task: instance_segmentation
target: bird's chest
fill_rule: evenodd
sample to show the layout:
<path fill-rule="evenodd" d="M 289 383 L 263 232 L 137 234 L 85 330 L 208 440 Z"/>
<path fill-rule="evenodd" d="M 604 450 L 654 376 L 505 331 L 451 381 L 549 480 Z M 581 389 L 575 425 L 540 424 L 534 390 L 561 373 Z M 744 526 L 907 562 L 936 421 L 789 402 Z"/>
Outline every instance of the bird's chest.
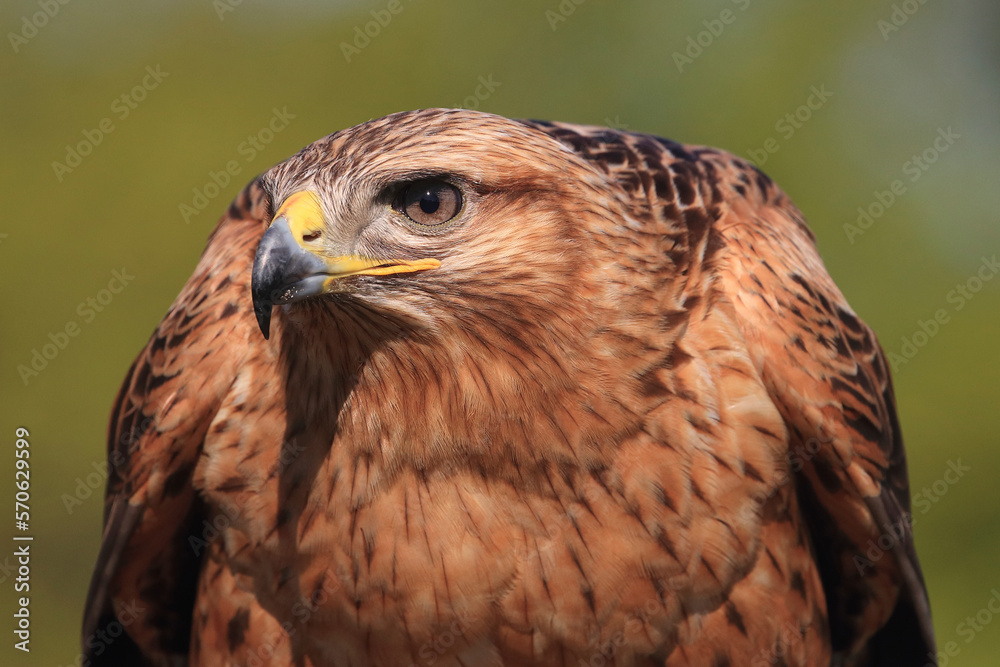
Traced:
<path fill-rule="evenodd" d="M 557 656 L 593 654 L 593 644 L 618 638 L 621 653 L 652 654 L 671 641 L 684 608 L 717 598 L 745 572 L 755 557 L 757 524 L 750 494 L 736 491 L 735 465 L 725 465 L 691 447 L 665 447 L 643 432 L 605 448 L 615 453 L 601 465 L 543 461 L 519 479 L 490 473 L 470 457 L 432 466 L 404 465 L 376 447 L 362 450 L 345 441 L 335 425 L 316 418 L 255 409 L 253 402 L 263 405 L 308 405 L 312 392 L 293 401 L 280 401 L 249 380 L 234 387 L 232 406 L 221 409 L 206 438 L 195 481 L 213 514 L 227 564 L 239 581 L 284 628 L 300 651 L 312 656 L 338 653 L 320 664 L 411 664 L 425 647 L 471 664 L 554 664 Z M 367 662 L 350 657 L 371 656 L 375 643 L 389 653 Z M 557 443 L 531 441 L 534 451 L 547 452 Z"/>
<path fill-rule="evenodd" d="M 622 627 L 632 612 L 647 615 L 638 624 L 664 627 L 671 612 L 670 590 L 682 590 L 692 572 L 653 535 L 644 529 L 598 480 L 553 480 L 544 494 L 460 468 L 430 474 L 406 469 L 389 475 L 377 468 L 371 458 L 342 456 L 335 444 L 312 451 L 313 443 L 292 439 L 280 447 L 207 441 L 201 476 L 203 493 L 215 512 L 229 566 L 260 602 L 312 654 L 312 643 L 336 637 L 338 646 L 347 647 L 376 637 L 381 645 L 408 647 L 405 656 L 385 656 L 386 664 L 407 664 L 423 648 L 440 658 L 444 655 L 500 656 L 516 661 L 544 654 L 570 639 L 583 654 L 612 627 Z"/>
<path fill-rule="evenodd" d="M 299 629 L 295 636 L 305 639 L 315 633 L 344 634 L 346 642 L 372 632 L 397 641 L 434 636 L 437 627 L 486 619 L 491 604 L 516 585 L 523 553 L 523 539 L 514 539 L 509 510 L 497 511 L 511 491 L 483 490 L 482 480 L 451 476 L 420 477 L 415 472 L 397 471 L 391 477 L 376 469 L 369 457 L 346 456 L 338 446 L 304 434 L 291 437 L 264 417 L 255 424 L 243 420 L 238 437 L 230 430 L 208 434 L 196 480 L 210 509 L 205 538 L 219 536 L 230 568 L 271 614 Z M 265 443 L 261 434 L 282 434 Z"/>

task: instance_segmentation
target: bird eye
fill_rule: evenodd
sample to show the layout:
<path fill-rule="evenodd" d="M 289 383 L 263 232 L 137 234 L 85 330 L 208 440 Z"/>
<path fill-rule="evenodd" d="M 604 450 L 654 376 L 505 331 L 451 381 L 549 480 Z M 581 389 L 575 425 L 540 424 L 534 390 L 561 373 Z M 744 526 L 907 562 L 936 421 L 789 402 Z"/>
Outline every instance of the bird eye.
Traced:
<path fill-rule="evenodd" d="M 410 184 L 404 187 L 400 194 L 394 207 L 416 223 L 423 225 L 432 226 L 444 223 L 455 217 L 461 208 L 462 204 L 461 192 L 451 184 L 438 180 L 422 180 Z"/>

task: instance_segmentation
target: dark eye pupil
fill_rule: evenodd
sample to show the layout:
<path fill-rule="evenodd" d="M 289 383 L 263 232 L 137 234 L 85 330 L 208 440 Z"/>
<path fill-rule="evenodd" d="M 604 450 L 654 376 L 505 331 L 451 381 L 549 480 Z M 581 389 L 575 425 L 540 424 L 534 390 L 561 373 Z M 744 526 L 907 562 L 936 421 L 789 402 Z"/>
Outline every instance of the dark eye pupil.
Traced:
<path fill-rule="evenodd" d="M 431 226 L 443 224 L 455 217 L 462 208 L 462 194 L 455 186 L 437 179 L 425 179 L 410 184 L 398 193 L 398 197 L 392 206 L 412 221 L 421 225 Z"/>
<path fill-rule="evenodd" d="M 427 190 L 421 197 L 419 201 L 419 205 L 422 211 L 429 214 L 436 212 L 440 205 L 440 200 L 437 193 Z"/>

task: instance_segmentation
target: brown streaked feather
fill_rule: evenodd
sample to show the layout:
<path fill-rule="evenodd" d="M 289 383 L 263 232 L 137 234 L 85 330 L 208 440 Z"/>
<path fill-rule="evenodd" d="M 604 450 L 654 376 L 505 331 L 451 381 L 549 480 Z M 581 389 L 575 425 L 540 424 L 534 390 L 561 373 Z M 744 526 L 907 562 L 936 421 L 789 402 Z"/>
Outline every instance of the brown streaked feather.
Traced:
<path fill-rule="evenodd" d="M 856 316 L 826 272 L 815 249 L 815 239 L 798 210 L 766 176 L 743 161 L 713 149 L 683 146 L 648 136 L 635 140 L 601 128 L 589 128 L 590 142 L 583 141 L 571 127 L 545 123 L 557 138 L 569 137 L 575 151 L 595 161 L 614 178 L 619 172 L 605 156 L 632 166 L 616 177 L 628 191 L 637 183 L 648 198 L 653 190 L 669 192 L 669 180 L 643 174 L 643 166 L 656 172 L 655 142 L 670 152 L 669 172 L 691 175 L 689 183 L 674 186 L 682 203 L 693 203 L 700 197 L 714 222 L 704 248 L 725 248 L 711 264 L 728 300 L 733 303 L 749 352 L 792 433 L 788 449 L 804 463 L 799 486 L 805 495 L 811 530 L 819 552 L 836 549 L 837 555 L 823 564 L 834 647 L 842 660 L 862 659 L 876 665 L 887 654 L 904 664 L 921 664 L 935 654 L 929 604 L 913 544 L 905 458 L 887 363 L 872 331 Z M 893 536 L 892 557 L 878 564 L 869 562 L 863 552 L 882 535 Z M 685 210 L 689 239 L 703 230 Z M 685 255 L 707 257 L 691 242 Z M 822 446 L 815 454 L 803 449 L 811 441 Z"/>
<path fill-rule="evenodd" d="M 935 654 L 929 606 L 913 543 L 904 452 L 887 364 L 873 332 L 854 314 L 824 268 L 798 210 L 772 185 L 767 186 L 776 205 L 756 211 L 737 201 L 731 213 L 717 225 L 730 250 L 721 278 L 739 315 L 746 338 L 770 393 L 794 435 L 789 445 L 803 463 L 799 487 L 807 500 L 805 505 L 826 585 L 834 650 L 846 661 L 859 659 L 875 665 L 888 654 L 901 664 L 919 664 Z M 893 536 L 891 556 L 872 564 L 863 553 L 883 535 Z M 805 446 L 811 442 L 819 444 L 814 455 Z"/>
<path fill-rule="evenodd" d="M 105 531 L 86 606 L 83 635 L 86 656 L 95 664 L 118 664 L 140 652 L 154 664 L 187 655 L 190 640 L 191 608 L 200 560 L 187 539 L 199 535 L 202 512 L 191 478 L 204 435 L 242 360 L 242 347 L 234 343 L 255 333 L 251 320 L 246 322 L 249 271 L 258 237 L 264 231 L 268 205 L 255 181 L 245 189 L 213 234 L 194 274 L 131 368 L 116 399 L 109 426 L 108 447 L 109 476 L 105 504 Z M 128 624 L 128 635 L 108 645 L 93 635 L 115 622 L 121 604 L 143 613 Z"/>

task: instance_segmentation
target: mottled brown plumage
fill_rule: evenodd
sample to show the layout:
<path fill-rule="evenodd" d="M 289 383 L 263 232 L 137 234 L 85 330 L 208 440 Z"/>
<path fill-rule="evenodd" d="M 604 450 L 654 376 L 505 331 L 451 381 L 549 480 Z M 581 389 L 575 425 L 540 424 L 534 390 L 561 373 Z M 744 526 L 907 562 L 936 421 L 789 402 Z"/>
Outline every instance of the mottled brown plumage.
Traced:
<path fill-rule="evenodd" d="M 905 462 L 888 369 L 874 335 L 854 314 L 824 269 L 802 215 L 765 175 L 726 152 L 600 128 L 507 119 L 465 110 L 427 110 L 392 115 L 321 139 L 247 186 L 218 226 L 193 276 L 127 375 L 111 416 L 109 449 L 128 458 L 109 478 L 104 538 L 85 617 L 84 642 L 125 604 L 137 601 L 143 612 L 121 640 L 89 652 L 94 661 L 206 665 L 809 665 L 924 664 L 933 646 L 928 604 L 912 541 Z M 353 275 L 324 283 L 325 293 L 282 305 L 294 288 L 276 290 L 285 258 L 359 257 L 389 275 Z M 430 180 L 459 190 L 465 205 L 449 223 L 422 227 L 393 204 L 402 184 Z M 298 209 L 278 209 L 301 191 L 318 201 L 309 230 Z M 885 533 L 895 536 L 880 558 L 864 552 Z"/>

